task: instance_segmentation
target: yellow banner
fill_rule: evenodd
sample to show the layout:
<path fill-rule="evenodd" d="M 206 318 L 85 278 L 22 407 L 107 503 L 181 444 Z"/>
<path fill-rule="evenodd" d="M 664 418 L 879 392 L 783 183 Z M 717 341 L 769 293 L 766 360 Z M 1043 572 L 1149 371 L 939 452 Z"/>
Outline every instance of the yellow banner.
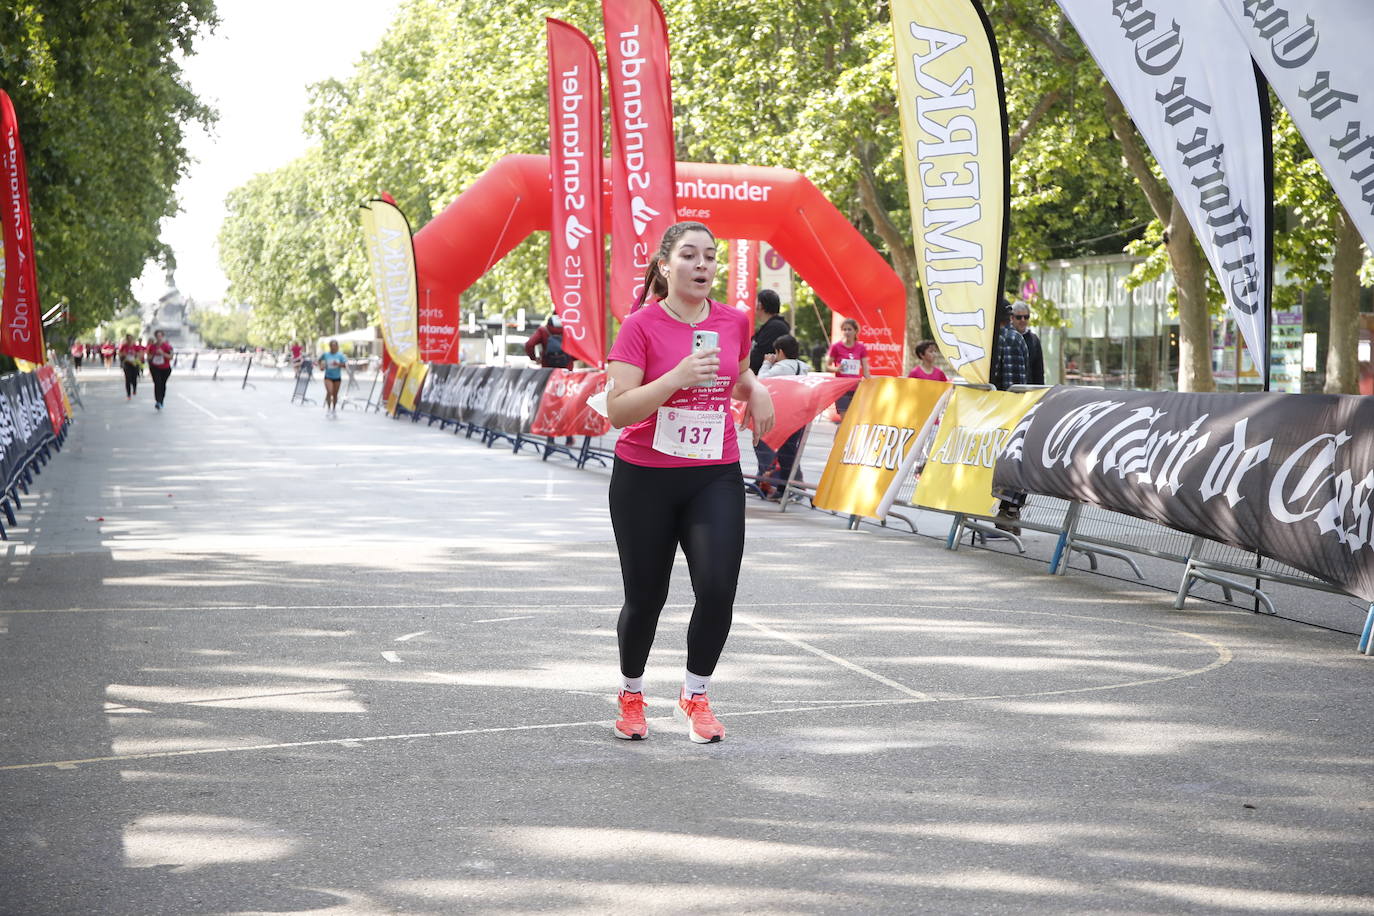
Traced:
<path fill-rule="evenodd" d="M 957 388 L 943 414 L 938 432 L 919 480 L 914 502 L 921 507 L 988 517 L 995 513 L 999 500 L 991 494 L 994 462 L 1020 420 L 1050 388 L 1020 393 Z"/>
<path fill-rule="evenodd" d="M 361 208 L 360 214 L 385 346 L 394 362 L 403 367 L 419 361 L 417 322 L 417 286 L 413 244 L 408 223 L 398 207 L 381 200 L 373 200 Z"/>
<path fill-rule="evenodd" d="M 390 389 L 386 394 L 385 401 L 385 412 L 391 416 L 395 416 L 397 408 L 410 366 L 396 366 L 396 374 Z"/>
<path fill-rule="evenodd" d="M 415 363 L 405 376 L 403 384 L 397 384 L 401 389 L 399 400 L 400 406 L 409 411 L 414 411 L 416 402 L 428 373 L 430 365 L 423 363 Z"/>
<path fill-rule="evenodd" d="M 891 9 L 905 165 L 919 274 L 933 335 L 945 357 L 966 381 L 983 385 L 989 378 L 996 303 L 999 299 L 1005 251 L 1005 224 L 1009 197 L 1005 103 L 995 45 L 990 27 L 975 0 L 893 0 Z"/>
<path fill-rule="evenodd" d="M 903 378 L 875 377 L 861 383 L 838 431 L 814 500 L 814 506 L 840 513 L 878 518 L 884 498 L 912 449 L 918 445 L 933 419 L 934 410 L 951 386 L 945 383 Z"/>

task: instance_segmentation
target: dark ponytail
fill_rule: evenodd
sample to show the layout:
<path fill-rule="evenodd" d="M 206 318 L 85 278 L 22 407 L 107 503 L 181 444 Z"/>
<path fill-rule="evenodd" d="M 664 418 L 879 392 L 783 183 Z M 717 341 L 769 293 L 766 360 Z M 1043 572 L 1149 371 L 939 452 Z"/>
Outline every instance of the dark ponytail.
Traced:
<path fill-rule="evenodd" d="M 648 299 L 661 300 L 667 297 L 668 291 L 666 279 L 659 273 L 659 266 L 668 260 L 677 242 L 687 231 L 705 231 L 714 241 L 715 236 L 705 224 L 697 221 L 684 221 L 673 224 L 665 231 L 657 250 L 650 260 L 646 270 L 642 287 L 631 310 L 631 314 L 641 308 Z"/>

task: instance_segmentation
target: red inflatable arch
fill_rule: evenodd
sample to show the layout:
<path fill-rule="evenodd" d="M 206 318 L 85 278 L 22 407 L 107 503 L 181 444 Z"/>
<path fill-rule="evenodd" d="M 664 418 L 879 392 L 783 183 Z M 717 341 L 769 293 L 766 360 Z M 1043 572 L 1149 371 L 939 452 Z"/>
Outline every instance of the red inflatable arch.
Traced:
<path fill-rule="evenodd" d="M 874 373 L 900 375 L 905 331 L 905 291 L 902 281 L 887 263 L 810 181 L 795 170 L 680 162 L 676 165 L 678 218 L 701 220 L 720 238 L 768 241 L 831 309 L 861 322 Z M 419 289 L 439 301 L 457 297 L 532 232 L 549 230 L 552 210 L 549 159 L 543 155 L 513 155 L 503 158 L 414 236 Z M 602 200 L 609 226 L 610 190 L 606 183 Z"/>

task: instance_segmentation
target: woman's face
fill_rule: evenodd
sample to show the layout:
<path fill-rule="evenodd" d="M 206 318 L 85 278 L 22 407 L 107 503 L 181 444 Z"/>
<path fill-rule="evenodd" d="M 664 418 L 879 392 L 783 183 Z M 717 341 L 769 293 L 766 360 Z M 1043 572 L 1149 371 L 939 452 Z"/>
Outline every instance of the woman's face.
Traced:
<path fill-rule="evenodd" d="M 842 325 L 842 331 L 846 345 L 852 346 L 856 342 L 858 331 L 857 326 L 850 323 Z"/>
<path fill-rule="evenodd" d="M 690 230 L 680 237 L 670 253 L 667 264 L 660 268 L 665 276 L 670 294 L 689 300 L 701 300 L 707 298 L 714 283 L 717 265 L 716 258 L 716 243 L 709 233 L 699 230 Z"/>
<path fill-rule="evenodd" d="M 918 356 L 922 364 L 928 368 L 933 364 L 935 355 L 933 347 L 925 347 Z"/>

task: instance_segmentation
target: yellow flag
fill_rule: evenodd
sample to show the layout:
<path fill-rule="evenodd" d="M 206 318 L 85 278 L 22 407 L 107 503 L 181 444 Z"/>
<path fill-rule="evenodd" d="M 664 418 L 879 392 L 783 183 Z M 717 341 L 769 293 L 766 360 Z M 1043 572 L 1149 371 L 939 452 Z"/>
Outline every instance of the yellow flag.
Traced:
<path fill-rule="evenodd" d="M 996 303 L 999 299 L 1006 248 L 1006 216 L 1009 200 L 1005 102 L 996 47 L 988 20 L 976 0 L 893 0 L 891 9 L 905 165 L 914 234 L 917 265 L 933 335 L 946 359 L 967 382 L 982 384 L 989 380 Z"/>
<path fill-rule="evenodd" d="M 395 416 L 400 399 L 410 367 L 411 366 L 397 366 L 394 379 L 385 399 L 385 412 L 391 416 Z"/>
<path fill-rule="evenodd" d="M 846 514 L 880 518 L 880 508 L 889 489 L 912 449 L 917 446 L 933 417 L 934 409 L 951 386 L 947 383 L 904 378 L 874 377 L 861 383 L 839 429 L 813 502 L 816 507 Z"/>
<path fill-rule="evenodd" d="M 405 376 L 399 399 L 400 406 L 409 411 L 414 411 L 416 402 L 429 369 L 429 365 L 424 363 L 415 363 Z"/>
<path fill-rule="evenodd" d="M 408 223 L 398 207 L 383 200 L 373 200 L 361 208 L 360 214 L 385 346 L 394 362 L 404 368 L 419 360 L 417 321 L 417 286 L 413 243 Z"/>
<path fill-rule="evenodd" d="M 914 503 L 923 507 L 980 516 L 991 516 L 996 510 L 999 499 L 991 494 L 995 461 L 1019 421 L 1050 388 L 1018 393 L 957 388 L 944 412 L 938 433 L 918 483 Z"/>

